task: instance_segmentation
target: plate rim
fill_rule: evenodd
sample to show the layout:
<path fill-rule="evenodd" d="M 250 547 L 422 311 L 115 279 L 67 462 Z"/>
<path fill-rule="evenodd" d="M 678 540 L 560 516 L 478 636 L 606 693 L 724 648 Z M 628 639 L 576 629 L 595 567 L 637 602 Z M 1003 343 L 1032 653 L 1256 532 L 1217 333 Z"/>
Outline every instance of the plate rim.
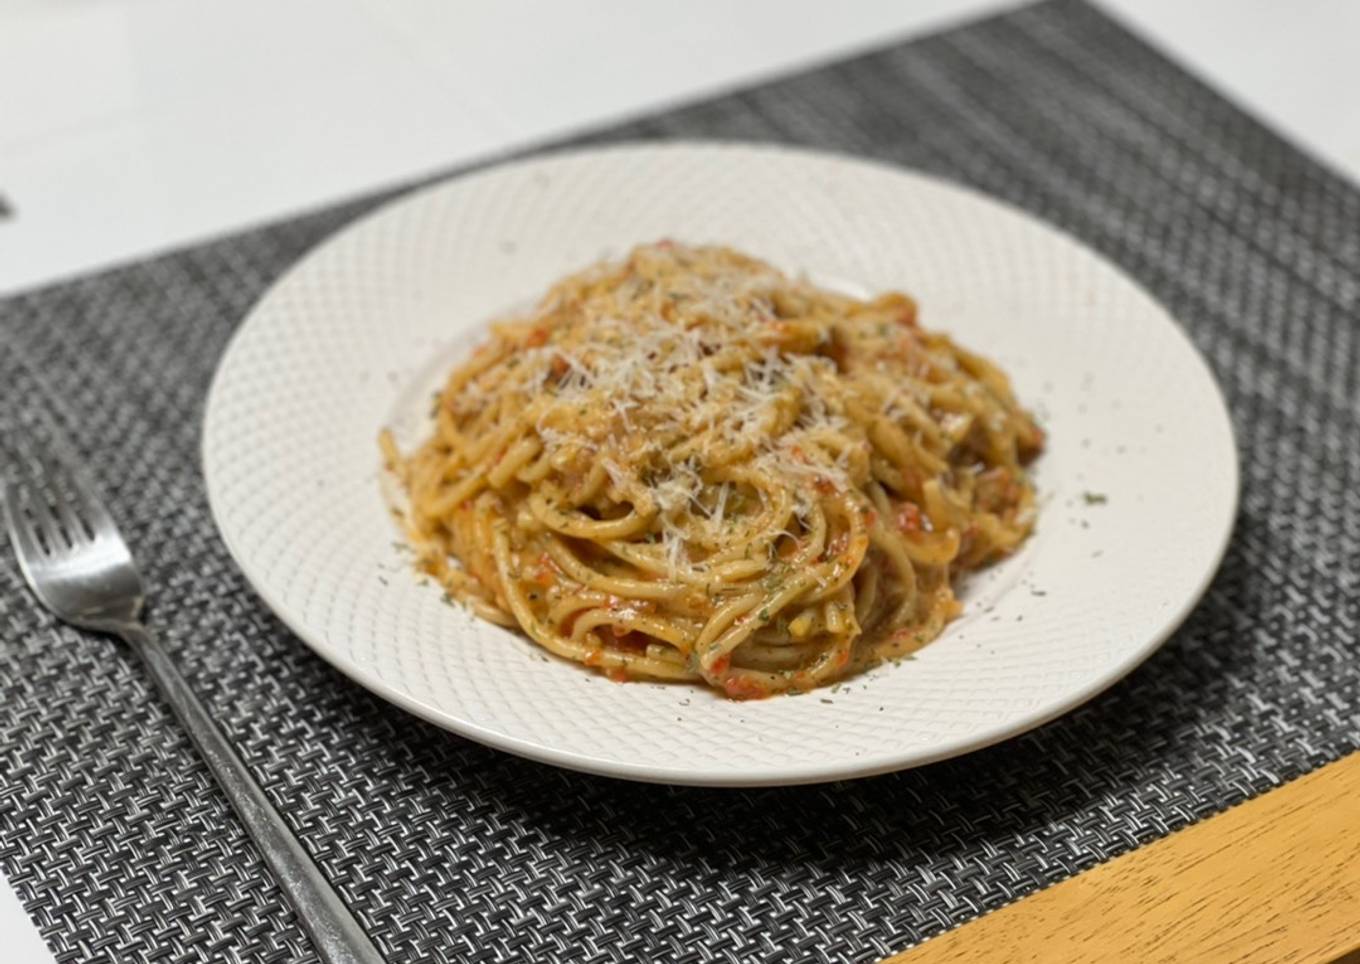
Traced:
<path fill-rule="evenodd" d="M 1220 569 L 1235 530 L 1241 495 L 1240 453 L 1224 391 L 1205 358 L 1176 317 L 1132 275 L 1104 254 L 1055 223 L 1006 200 L 946 176 L 848 152 L 769 142 L 734 140 L 674 139 L 662 141 L 631 140 L 593 146 L 556 148 L 465 169 L 406 190 L 325 235 L 294 260 L 258 296 L 240 318 L 216 362 L 203 407 L 198 454 L 211 519 L 238 571 L 267 607 L 296 636 L 331 667 L 375 695 L 439 728 L 503 752 L 581 773 L 645 783 L 731 789 L 804 785 L 859 779 L 923 766 L 993 746 L 1032 731 L 1078 708 L 1123 680 L 1162 646 L 1197 607 Z M 731 770 L 633 763 L 556 747 L 501 733 L 470 720 L 457 718 L 408 694 L 355 660 L 344 660 L 251 570 L 221 517 L 209 467 L 214 407 L 223 391 L 223 374 L 249 326 L 265 304 L 328 247 L 402 206 L 414 206 L 456 183 L 565 160 L 604 154 L 730 152 L 834 162 L 914 179 L 1019 217 L 1075 247 L 1118 277 L 1159 314 L 1211 388 L 1215 405 L 1204 416 L 1216 422 L 1229 456 L 1225 463 L 1228 500 L 1215 534 L 1211 560 L 1155 632 L 1116 663 L 1112 663 L 1063 698 L 967 736 L 934 744 L 927 750 L 870 753 L 855 761 L 811 762 L 747 776 Z"/>

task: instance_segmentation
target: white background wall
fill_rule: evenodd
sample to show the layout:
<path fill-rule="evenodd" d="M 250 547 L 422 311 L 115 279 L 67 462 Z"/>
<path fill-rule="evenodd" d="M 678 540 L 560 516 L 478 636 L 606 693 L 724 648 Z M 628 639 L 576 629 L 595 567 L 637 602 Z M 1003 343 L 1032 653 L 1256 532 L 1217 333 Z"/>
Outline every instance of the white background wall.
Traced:
<path fill-rule="evenodd" d="M 637 112 L 998 9 L 997 0 L 848 0 L 794 4 L 773 0 L 691 0 L 684 4 L 614 0 L 198 0 L 0 0 L 0 190 L 17 214 L 0 225 L 0 294 L 272 218 L 503 149 Z M 1350 0 L 1107 0 L 1107 6 L 1333 164 L 1360 175 L 1360 111 L 1351 108 L 1360 75 L 1360 4 Z"/>
<path fill-rule="evenodd" d="M 0 222 L 0 295 L 281 216 L 504 149 L 904 37 L 1008 6 L 996 0 L 808 0 L 689 0 L 684 4 L 611 0 L 199 0 L 0 0 L 0 192 L 16 213 Z M 1351 0 L 1103 0 L 1104 5 L 1315 154 L 1360 179 L 1360 4 Z M 50 955 L 11 890 L 0 881 L 0 960 L 50 963 Z"/>

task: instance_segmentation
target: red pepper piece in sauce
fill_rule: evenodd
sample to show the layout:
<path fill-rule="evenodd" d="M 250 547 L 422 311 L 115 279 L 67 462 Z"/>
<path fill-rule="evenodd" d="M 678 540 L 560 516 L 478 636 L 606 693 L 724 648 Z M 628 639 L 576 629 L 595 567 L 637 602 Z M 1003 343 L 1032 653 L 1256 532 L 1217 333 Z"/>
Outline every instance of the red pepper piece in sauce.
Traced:
<path fill-rule="evenodd" d="M 558 571 L 556 564 L 548 553 L 544 552 L 539 557 L 533 575 L 533 581 L 543 587 L 550 587 L 556 583 Z"/>
<path fill-rule="evenodd" d="M 763 698 L 770 695 L 760 684 L 744 677 L 732 677 L 723 682 L 724 691 L 729 698 L 746 700 Z"/>
<path fill-rule="evenodd" d="M 916 504 L 908 502 L 902 504 L 898 510 L 896 522 L 899 530 L 905 533 L 910 533 L 922 531 L 922 518 L 920 509 Z"/>

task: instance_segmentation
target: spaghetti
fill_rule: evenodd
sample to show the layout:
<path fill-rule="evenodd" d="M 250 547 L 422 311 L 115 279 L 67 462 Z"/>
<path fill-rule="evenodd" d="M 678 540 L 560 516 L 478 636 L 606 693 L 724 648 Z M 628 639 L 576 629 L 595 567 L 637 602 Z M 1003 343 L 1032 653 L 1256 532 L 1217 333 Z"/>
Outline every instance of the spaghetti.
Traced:
<path fill-rule="evenodd" d="M 406 522 L 423 568 L 485 619 L 520 629 L 549 651 L 624 678 L 701 681 L 739 699 L 808 689 L 927 644 L 960 609 L 950 579 L 1016 550 L 1035 525 L 1035 493 L 1023 467 L 1041 451 L 1044 436 L 995 365 L 918 324 L 916 304 L 898 292 L 863 301 L 816 287 L 730 249 L 661 243 L 636 248 L 624 262 L 600 264 L 556 283 L 533 312 L 494 326 L 492 338 L 455 369 L 436 401 L 434 435 L 407 458 L 384 432 L 383 446 L 409 497 Z"/>

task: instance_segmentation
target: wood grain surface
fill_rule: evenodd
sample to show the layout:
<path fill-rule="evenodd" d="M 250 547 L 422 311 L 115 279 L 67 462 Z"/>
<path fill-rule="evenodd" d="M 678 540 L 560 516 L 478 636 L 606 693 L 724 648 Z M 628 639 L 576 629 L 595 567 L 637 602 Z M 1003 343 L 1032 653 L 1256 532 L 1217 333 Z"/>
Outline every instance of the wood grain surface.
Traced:
<path fill-rule="evenodd" d="M 1185 961 L 1197 964 L 1360 961 L 1360 754 L 1353 754 L 1311 774 L 1000 909 L 890 959 L 891 964 L 940 964 L 964 961 L 1050 962 Z"/>

